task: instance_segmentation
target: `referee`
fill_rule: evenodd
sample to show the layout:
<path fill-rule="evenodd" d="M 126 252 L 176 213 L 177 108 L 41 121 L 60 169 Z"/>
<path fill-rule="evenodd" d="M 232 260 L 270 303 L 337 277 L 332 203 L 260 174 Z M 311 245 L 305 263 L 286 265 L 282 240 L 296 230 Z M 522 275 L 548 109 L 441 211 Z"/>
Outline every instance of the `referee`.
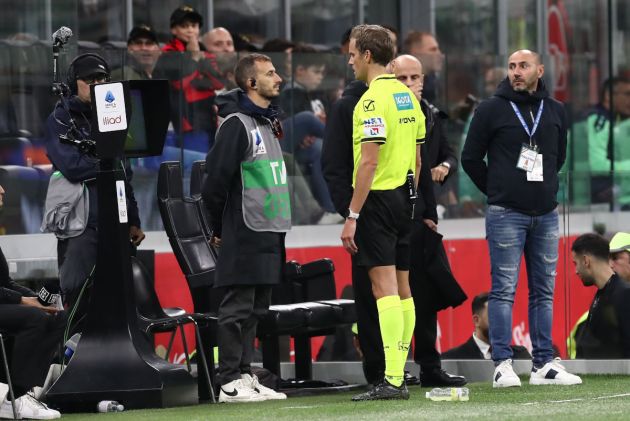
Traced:
<path fill-rule="evenodd" d="M 394 57 L 394 45 L 387 30 L 378 25 L 360 25 L 353 28 L 350 38 L 349 55 L 356 79 L 366 82 L 369 87 L 360 99 L 353 113 L 353 147 L 354 163 L 353 184 L 354 190 L 341 236 L 344 248 L 355 257 L 358 265 L 367 268 L 377 305 L 379 322 L 385 357 L 385 378 L 372 389 L 353 398 L 353 400 L 408 399 L 409 394 L 404 383 L 404 367 L 415 324 L 415 311 L 409 285 L 410 252 L 409 243 L 412 224 L 413 198 L 417 181 L 412 174 L 419 174 L 420 158 L 420 146 L 425 136 L 424 118 L 415 95 L 392 74 L 387 74 L 386 66 Z"/>

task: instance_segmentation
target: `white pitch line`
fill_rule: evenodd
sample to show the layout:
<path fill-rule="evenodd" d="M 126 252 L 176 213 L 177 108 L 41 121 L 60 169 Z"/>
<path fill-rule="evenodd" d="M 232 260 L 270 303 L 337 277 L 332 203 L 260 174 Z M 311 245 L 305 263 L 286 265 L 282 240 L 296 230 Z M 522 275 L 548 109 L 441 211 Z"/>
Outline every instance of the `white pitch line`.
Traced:
<path fill-rule="evenodd" d="M 534 405 L 542 403 L 560 403 L 575 402 L 587 400 L 586 398 L 574 398 L 576 399 L 556 400 L 542 401 L 534 402 L 530 402 L 524 403 L 521 405 Z M 630 393 L 625 393 L 623 394 L 611 395 L 601 396 L 588 399 L 590 400 L 610 399 L 613 398 L 626 397 L 630 396 Z"/>
<path fill-rule="evenodd" d="M 320 407 L 318 406 L 290 406 L 286 407 L 282 407 L 281 409 L 310 409 Z"/>

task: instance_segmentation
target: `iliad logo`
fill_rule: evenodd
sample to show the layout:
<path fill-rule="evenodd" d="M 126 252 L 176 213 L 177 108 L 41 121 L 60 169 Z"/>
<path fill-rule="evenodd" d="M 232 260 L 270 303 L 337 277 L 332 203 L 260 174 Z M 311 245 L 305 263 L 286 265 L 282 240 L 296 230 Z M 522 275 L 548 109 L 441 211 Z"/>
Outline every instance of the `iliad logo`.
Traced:
<path fill-rule="evenodd" d="M 104 116 L 102 120 L 103 121 L 103 125 L 120 124 L 122 121 L 122 115 L 117 115 L 119 116 Z"/>

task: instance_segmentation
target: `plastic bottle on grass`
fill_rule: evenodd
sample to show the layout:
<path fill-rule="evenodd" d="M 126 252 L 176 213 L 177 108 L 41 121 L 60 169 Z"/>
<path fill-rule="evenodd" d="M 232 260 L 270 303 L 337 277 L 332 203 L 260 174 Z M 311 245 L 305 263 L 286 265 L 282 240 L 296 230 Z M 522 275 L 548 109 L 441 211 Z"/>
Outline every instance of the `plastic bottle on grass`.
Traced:
<path fill-rule="evenodd" d="M 430 392 L 426 392 L 426 398 L 435 401 L 469 401 L 469 389 L 465 387 L 463 388 L 456 388 L 433 388 Z"/>
<path fill-rule="evenodd" d="M 124 411 L 124 406 L 116 401 L 107 400 L 103 400 L 98 403 L 97 408 L 98 412 L 102 413 L 111 412 L 120 412 Z"/>

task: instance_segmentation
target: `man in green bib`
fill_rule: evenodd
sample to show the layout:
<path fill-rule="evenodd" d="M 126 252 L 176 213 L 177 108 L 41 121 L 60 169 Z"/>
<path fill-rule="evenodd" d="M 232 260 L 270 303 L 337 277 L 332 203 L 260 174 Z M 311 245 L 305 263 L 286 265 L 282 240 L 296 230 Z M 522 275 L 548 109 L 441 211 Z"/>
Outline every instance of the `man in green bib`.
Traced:
<path fill-rule="evenodd" d="M 204 185 L 203 198 L 209 212 L 213 233 L 212 242 L 221 249 L 215 276 L 215 286 L 224 288 L 225 294 L 218 311 L 219 374 L 221 385 L 219 402 L 254 402 L 272 399 L 286 399 L 286 395 L 260 385 L 250 366 L 252 359 L 258 318 L 267 311 L 270 303 L 272 286 L 281 281 L 285 260 L 285 233 L 292 227 L 286 168 L 278 139 L 281 133 L 277 109 L 271 105 L 271 100 L 279 95 L 281 80 L 269 58 L 261 54 L 251 54 L 240 59 L 235 70 L 235 77 L 239 88 L 217 97 L 216 102 L 222 122 L 217 132 L 215 143 L 206 160 L 207 179 Z"/>
<path fill-rule="evenodd" d="M 413 93 L 393 75 L 386 72 L 386 66 L 394 58 L 394 46 L 387 29 L 377 25 L 360 25 L 353 28 L 350 38 L 349 56 L 356 78 L 367 83 L 368 89 L 359 100 L 353 114 L 353 140 L 354 154 L 353 193 L 341 237 L 345 249 L 356 257 L 357 264 L 367 268 L 376 300 L 385 357 L 385 378 L 366 393 L 355 396 L 352 400 L 408 399 L 409 394 L 404 382 L 404 363 L 407 357 L 415 323 L 414 305 L 409 286 L 410 236 L 412 225 L 413 202 L 420 162 L 420 146 L 425 136 L 424 116 Z"/>

